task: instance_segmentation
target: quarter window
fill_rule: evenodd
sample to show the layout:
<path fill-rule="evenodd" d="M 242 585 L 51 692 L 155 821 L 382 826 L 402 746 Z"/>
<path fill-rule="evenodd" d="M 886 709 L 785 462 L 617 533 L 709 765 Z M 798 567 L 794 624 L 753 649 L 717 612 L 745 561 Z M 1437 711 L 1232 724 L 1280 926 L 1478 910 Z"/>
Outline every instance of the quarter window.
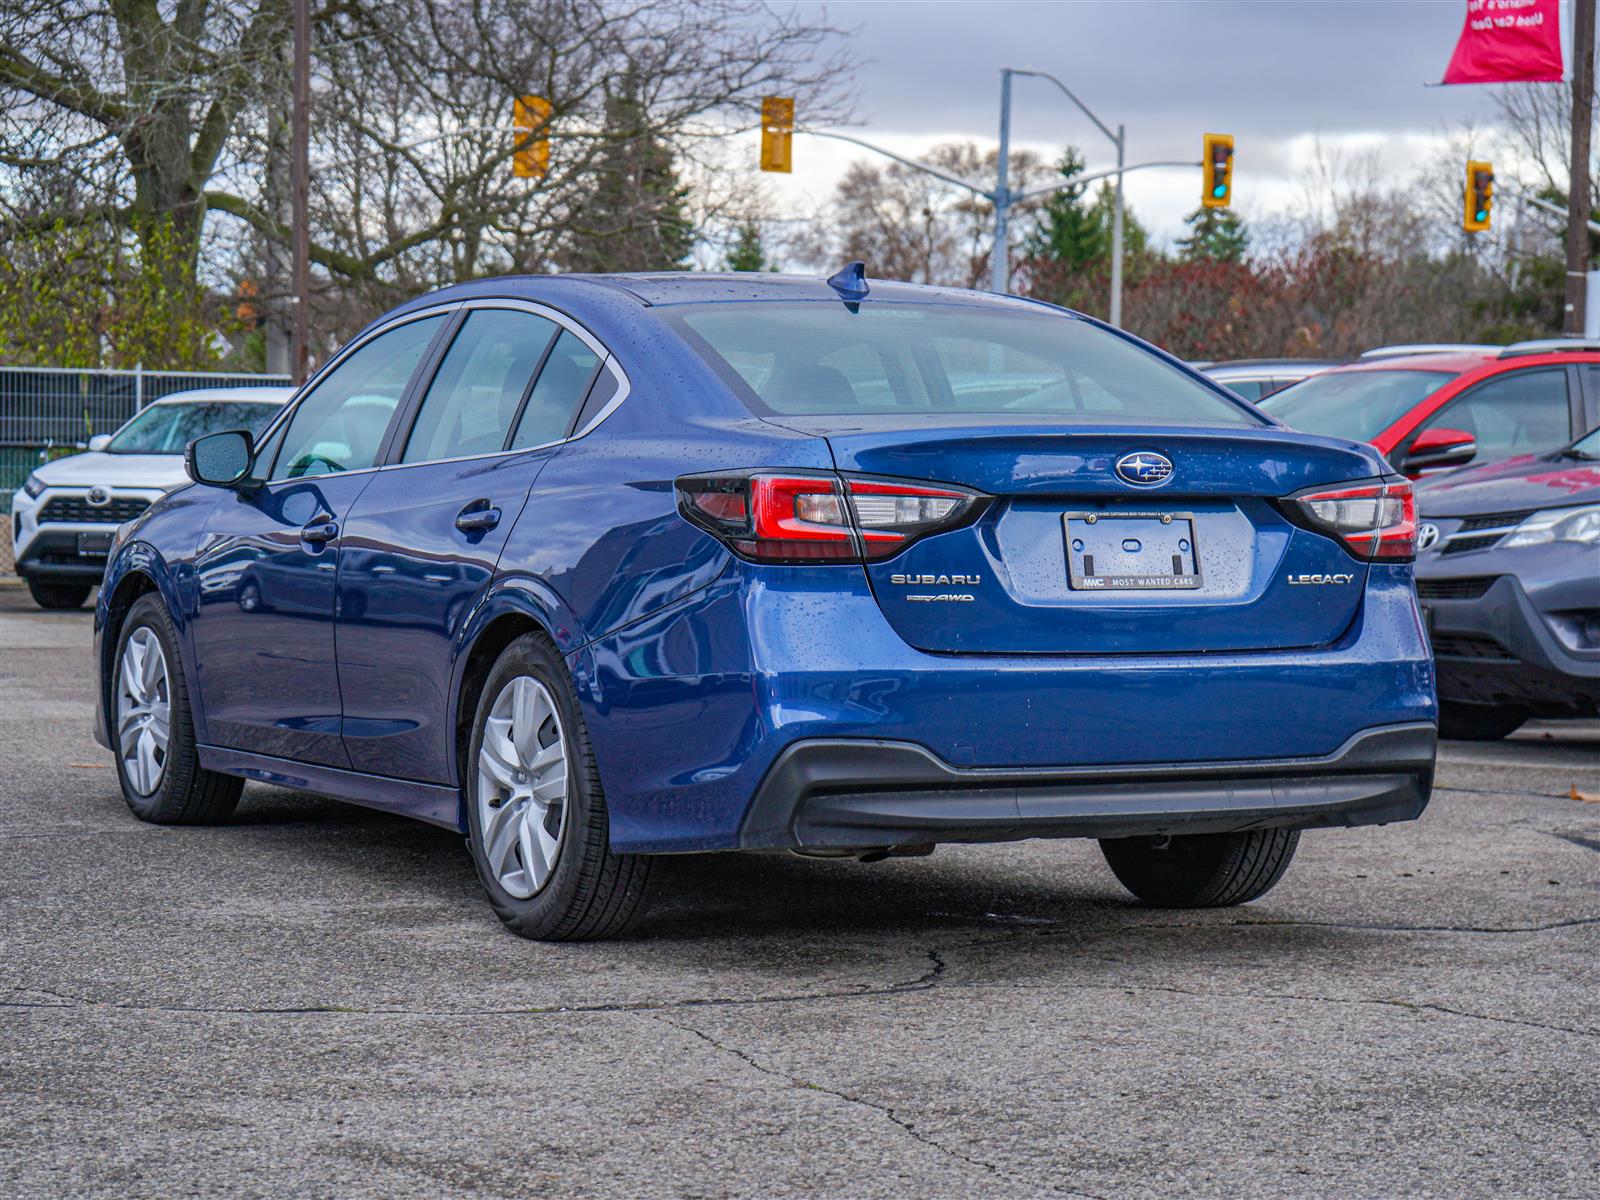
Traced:
<path fill-rule="evenodd" d="M 573 333 L 564 329 L 551 350 L 528 397 L 511 443 L 511 449 L 521 449 L 558 441 L 566 437 L 575 412 L 586 396 L 600 364 L 600 356 Z"/>
<path fill-rule="evenodd" d="M 501 451 L 541 359 L 560 330 L 553 321 L 530 313 L 501 309 L 472 310 L 454 339 L 426 393 L 401 460 L 409 463 L 493 453 Z"/>
<path fill-rule="evenodd" d="M 1572 438 L 1566 368 L 1558 367 L 1512 371 L 1483 383 L 1448 404 L 1425 423 L 1418 433 L 1437 428 L 1458 429 L 1473 435 L 1477 444 L 1476 462 L 1488 463 L 1519 455 L 1550 450 L 1567 444 Z"/>
<path fill-rule="evenodd" d="M 410 321 L 370 340 L 341 362 L 298 404 L 285 433 L 272 477 L 278 479 L 330 474 L 374 466 L 393 413 L 425 351 L 442 326 L 443 315 Z"/>

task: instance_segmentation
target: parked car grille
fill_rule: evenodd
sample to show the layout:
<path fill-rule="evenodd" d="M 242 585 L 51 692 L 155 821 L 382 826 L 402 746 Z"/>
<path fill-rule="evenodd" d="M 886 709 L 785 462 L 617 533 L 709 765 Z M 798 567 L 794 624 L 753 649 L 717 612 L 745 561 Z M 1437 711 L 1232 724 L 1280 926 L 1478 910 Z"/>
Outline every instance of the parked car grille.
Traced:
<path fill-rule="evenodd" d="M 1439 580 L 1417 580 L 1417 591 L 1419 599 L 1476 599 L 1484 595 L 1500 576 L 1486 576 Z"/>
<path fill-rule="evenodd" d="M 36 520 L 41 523 L 122 523 L 138 516 L 149 507 L 149 501 L 141 498 L 113 498 L 107 505 L 91 506 L 84 497 L 53 497 L 40 510 Z"/>
<path fill-rule="evenodd" d="M 1442 548 L 1441 553 L 1447 555 L 1486 549 L 1496 544 L 1507 533 L 1538 510 L 1522 510 L 1469 517 L 1464 519 Z M 1472 536 L 1478 530 L 1496 531 Z"/>
<path fill-rule="evenodd" d="M 1497 529 L 1518 525 L 1524 520 L 1533 515 L 1536 510 L 1524 510 L 1477 516 L 1464 519 L 1458 528 L 1457 533 L 1469 533 L 1476 530 Z"/>
<path fill-rule="evenodd" d="M 1433 649 L 1436 656 L 1508 662 L 1517 661 L 1515 657 L 1497 642 L 1491 639 L 1469 635 L 1438 635 L 1433 638 Z"/>

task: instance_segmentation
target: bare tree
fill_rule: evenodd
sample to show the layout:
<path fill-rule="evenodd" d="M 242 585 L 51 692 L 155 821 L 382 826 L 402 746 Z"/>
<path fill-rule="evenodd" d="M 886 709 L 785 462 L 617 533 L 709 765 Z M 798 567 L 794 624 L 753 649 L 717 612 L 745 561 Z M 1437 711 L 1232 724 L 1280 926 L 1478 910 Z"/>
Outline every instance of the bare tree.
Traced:
<path fill-rule="evenodd" d="M 804 251 L 805 257 L 819 264 L 858 259 L 866 261 L 872 275 L 915 282 L 974 287 L 987 277 L 993 234 L 993 206 L 987 199 L 901 163 L 854 162 L 838 185 L 831 207 Z M 994 186 L 996 153 L 982 151 L 972 142 L 951 142 L 934 146 L 924 158 L 931 165 L 985 188 Z M 1022 150 L 1010 156 L 1010 186 L 1020 190 L 1041 179 L 1045 170 L 1036 155 Z"/>
<path fill-rule="evenodd" d="M 848 117 L 852 60 L 832 24 L 749 0 L 400 0 L 381 5 L 325 0 L 314 11 L 314 67 L 312 255 L 324 327 L 339 335 L 370 312 L 427 287 L 495 271 L 547 269 L 574 237 L 629 240 L 662 216 L 648 189 L 620 189 L 600 221 L 593 197 L 606 170 L 636 151 L 663 161 L 752 122 L 765 93 L 795 94 L 810 119 L 828 123 Z M 0 234 L 97 221 L 132 230 L 170 223 L 190 252 L 179 260 L 193 278 L 203 237 L 226 221 L 236 231 L 219 243 L 242 257 L 219 272 L 266 278 L 260 301 L 271 313 L 287 229 L 276 164 L 281 163 L 289 0 L 5 0 L 0 20 Z M 550 169 L 542 180 L 515 178 L 510 165 L 518 141 L 509 131 L 513 98 L 531 93 L 550 100 Z M 615 119 L 626 87 L 631 120 Z"/>

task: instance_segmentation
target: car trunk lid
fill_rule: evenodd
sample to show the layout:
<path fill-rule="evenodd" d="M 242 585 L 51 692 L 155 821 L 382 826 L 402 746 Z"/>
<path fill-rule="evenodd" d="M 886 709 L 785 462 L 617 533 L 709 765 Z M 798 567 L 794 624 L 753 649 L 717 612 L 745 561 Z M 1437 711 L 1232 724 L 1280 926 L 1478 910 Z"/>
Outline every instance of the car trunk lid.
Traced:
<path fill-rule="evenodd" d="M 974 524 L 923 538 L 888 560 L 868 563 L 867 574 L 884 615 L 909 644 L 931 652 L 998 654 L 1158 654 L 1312 647 L 1331 643 L 1349 627 L 1359 610 L 1368 568 L 1334 539 L 1288 520 L 1277 499 L 1305 489 L 1373 476 L 1375 466 L 1356 448 L 1270 429 L 1083 428 L 1044 423 L 902 417 L 784 418 L 782 423 L 825 435 L 841 472 L 962 485 L 995 497 Z M 1161 460 L 1170 462 L 1170 474 L 1152 487 L 1128 481 L 1127 475 L 1158 474 Z"/>

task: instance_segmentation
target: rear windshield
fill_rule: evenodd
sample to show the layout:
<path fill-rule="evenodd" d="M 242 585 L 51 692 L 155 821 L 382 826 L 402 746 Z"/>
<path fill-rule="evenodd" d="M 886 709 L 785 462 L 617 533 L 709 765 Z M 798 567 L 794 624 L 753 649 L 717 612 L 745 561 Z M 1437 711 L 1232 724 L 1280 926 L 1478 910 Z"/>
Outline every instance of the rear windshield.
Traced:
<path fill-rule="evenodd" d="M 153 405 L 123 426 L 113 437 L 106 448 L 111 453 L 182 454 L 189 441 L 207 433 L 225 430 L 249 429 L 257 434 L 282 407 L 277 404 L 231 401 L 185 402 Z"/>
<path fill-rule="evenodd" d="M 1410 370 L 1357 370 L 1316 375 L 1264 399 L 1259 406 L 1294 429 L 1369 443 L 1421 401 L 1455 376 L 1449 373 Z"/>
<path fill-rule="evenodd" d="M 1039 415 L 1079 422 L 1261 425 L 1259 418 L 1151 353 L 1078 319 L 1058 314 L 987 310 L 976 307 L 867 302 L 853 313 L 841 302 L 720 303 L 659 310 L 727 380 L 741 387 L 755 412 L 782 415 L 852 415 L 938 413 Z"/>

